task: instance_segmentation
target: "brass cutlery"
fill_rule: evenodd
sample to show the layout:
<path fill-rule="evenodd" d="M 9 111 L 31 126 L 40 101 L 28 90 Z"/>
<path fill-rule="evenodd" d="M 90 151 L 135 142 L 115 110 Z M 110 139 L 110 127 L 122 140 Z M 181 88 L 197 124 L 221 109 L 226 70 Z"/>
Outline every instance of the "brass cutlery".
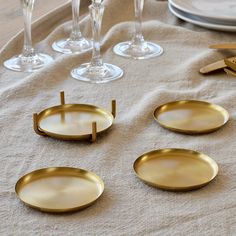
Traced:
<path fill-rule="evenodd" d="M 225 63 L 228 67 L 223 70 L 229 75 L 233 75 L 232 76 L 236 77 L 236 59 L 231 60 L 225 59 L 225 61 L 224 59 Z"/>
<path fill-rule="evenodd" d="M 200 73 L 205 74 L 206 74 L 220 70 L 224 70 L 228 75 L 231 75 L 236 77 L 236 56 L 228 58 L 226 58 L 210 64 L 205 66 L 200 69 Z M 210 45 L 209 48 L 212 49 L 221 49 L 236 50 L 236 43 L 220 43 L 222 44 L 218 44 Z"/>
<path fill-rule="evenodd" d="M 203 67 L 200 69 L 200 73 L 205 74 L 207 74 L 215 71 L 224 69 L 228 67 L 230 67 L 231 63 L 236 67 L 236 56 L 234 57 L 233 57 L 225 59 L 225 60 L 223 59 L 219 61 L 215 62 Z M 227 59 L 227 63 L 229 64 L 226 64 L 226 61 Z"/>
<path fill-rule="evenodd" d="M 236 77 L 236 72 L 233 71 L 227 68 L 225 68 L 224 71 L 229 75 Z"/>
<path fill-rule="evenodd" d="M 236 50 L 236 43 L 222 43 L 224 44 L 220 44 L 210 45 L 209 48 L 212 49 L 221 49 L 232 50 Z"/>
<path fill-rule="evenodd" d="M 224 59 L 225 64 L 234 71 L 236 71 L 236 59 L 230 59 L 232 60 Z"/>

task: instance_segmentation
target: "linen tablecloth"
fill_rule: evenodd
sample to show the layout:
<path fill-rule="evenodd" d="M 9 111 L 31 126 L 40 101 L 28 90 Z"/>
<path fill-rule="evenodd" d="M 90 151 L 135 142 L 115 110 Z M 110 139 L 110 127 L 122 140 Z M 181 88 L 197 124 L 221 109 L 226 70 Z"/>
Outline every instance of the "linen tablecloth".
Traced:
<path fill-rule="evenodd" d="M 70 70 L 91 59 L 91 51 L 78 55 L 62 55 L 51 50 L 52 41 L 68 36 L 71 29 L 71 8 L 68 4 L 43 17 L 33 25 L 33 39 L 37 49 L 52 55 L 56 60 L 42 70 L 32 74 L 25 74 L 9 71 L 3 68 L 2 62 L 9 57 L 21 51 L 23 36 L 22 32 L 12 39 L 0 52 L 0 167 L 0 235 L 128 235 L 235 235 L 236 229 L 236 123 L 236 80 L 222 73 L 205 77 L 198 73 L 200 67 L 233 53 L 209 50 L 207 45 L 219 42 L 229 42 L 235 40 L 235 35 L 198 28 L 175 18 L 168 10 L 167 1 L 146 0 L 143 15 L 143 32 L 146 39 L 160 44 L 166 50 L 161 57 L 145 60 L 134 60 L 118 57 L 112 52 L 112 48 L 116 43 L 130 39 L 133 32 L 133 0 L 107 0 L 102 29 L 102 50 L 104 61 L 119 65 L 125 73 L 123 78 L 111 83 L 100 85 L 78 82 L 70 77 Z M 42 213 L 25 206 L 16 197 L 14 186 L 19 177 L 33 170 L 52 166 L 71 166 L 93 171 L 103 179 L 105 184 L 105 192 L 95 205 L 77 213 L 57 215 Z M 132 167 L 134 160 L 143 153 L 156 149 L 173 147 L 197 150 L 211 156 L 219 165 L 219 174 L 215 180 L 207 186 L 196 191 L 181 193 L 176 193 L 159 190 L 148 186 L 135 177 Z M 95 143 L 66 142 L 39 136 L 34 133 L 32 126 L 32 114 L 59 103 L 59 90 L 65 90 L 66 101 L 72 103 L 88 103 L 110 109 L 110 99 L 117 99 L 118 114 L 112 129 Z M 191 136 L 174 133 L 159 127 L 152 117 L 152 113 L 155 107 L 167 102 L 182 99 L 197 99 L 215 103 L 224 107 L 230 114 L 230 122 L 218 131 L 207 135 Z M 90 23 L 87 9 L 89 1 L 83 1 L 81 8 L 81 29 L 85 36 L 91 37 Z"/>

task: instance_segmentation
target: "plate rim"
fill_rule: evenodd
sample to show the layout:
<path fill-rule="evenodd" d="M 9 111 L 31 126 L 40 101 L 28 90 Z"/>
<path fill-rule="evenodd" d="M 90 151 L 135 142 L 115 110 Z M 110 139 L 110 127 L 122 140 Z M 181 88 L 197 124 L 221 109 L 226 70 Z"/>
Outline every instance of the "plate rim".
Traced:
<path fill-rule="evenodd" d="M 236 26 L 225 25 L 219 24 L 209 23 L 211 22 L 205 22 L 203 19 L 199 20 L 193 19 L 187 16 L 186 17 L 186 14 L 190 15 L 190 14 L 180 11 L 182 10 L 177 9 L 169 3 L 168 6 L 169 9 L 174 16 L 181 19 L 182 20 L 190 23 L 194 25 L 196 25 L 205 28 L 215 30 L 227 32 L 236 32 Z M 196 16 L 194 17 L 198 17 L 198 18 L 200 17 Z M 184 13 L 185 15 L 183 15 Z"/>
<path fill-rule="evenodd" d="M 111 124 L 105 129 L 100 131 L 95 132 L 98 134 L 101 134 L 111 128 L 114 122 L 114 117 L 111 112 L 108 111 L 100 107 L 89 104 L 64 104 L 62 105 L 58 105 L 50 107 L 47 108 L 38 113 L 38 126 L 39 130 L 43 132 L 50 137 L 63 140 L 85 140 L 89 138 L 92 134 L 92 122 L 91 125 L 91 132 L 90 134 L 76 135 L 66 135 L 50 132 L 40 127 L 40 123 L 43 119 L 44 114 L 51 110 L 56 110 L 64 107 L 79 106 L 87 107 L 100 110 L 101 111 L 110 117 Z"/>
<path fill-rule="evenodd" d="M 226 17 L 217 17 L 212 15 L 208 15 L 208 16 L 192 10 L 188 9 L 183 6 L 180 6 L 177 2 L 176 4 L 175 0 L 168 0 L 170 4 L 176 8 L 177 9 L 186 13 L 201 17 L 206 18 L 213 19 L 211 20 L 216 20 L 220 21 L 218 20 L 227 21 L 233 23 L 235 23 L 236 25 L 236 16 L 235 18 L 224 16 Z"/>
<path fill-rule="evenodd" d="M 178 100 L 165 103 L 161 104 L 161 105 L 156 107 L 153 112 L 153 117 L 156 122 L 162 127 L 169 130 L 180 133 L 189 134 L 205 134 L 213 132 L 221 128 L 227 124 L 230 118 L 229 112 L 226 109 L 219 105 L 212 103 L 204 101 L 198 100 L 191 100 L 185 99 L 187 100 Z M 155 114 L 163 107 L 167 105 L 171 105 L 176 103 L 180 103 L 181 102 L 185 102 L 190 103 L 188 102 L 196 103 L 200 104 L 199 103 L 214 107 L 219 109 L 214 109 L 217 110 L 222 110 L 222 113 L 221 113 L 225 119 L 224 123 L 214 128 L 209 129 L 205 129 L 201 131 L 193 130 L 185 130 L 177 128 L 174 128 L 170 126 L 166 125 L 159 121 L 156 115 Z"/>
<path fill-rule="evenodd" d="M 95 173 L 84 169 L 66 166 L 58 166 L 54 167 L 49 167 L 37 169 L 27 173 L 20 177 L 17 181 L 15 185 L 15 193 L 19 200 L 25 204 L 26 205 L 34 209 L 38 210 L 42 212 L 53 213 L 61 213 L 72 212 L 82 210 L 88 207 L 97 201 L 102 195 L 104 191 L 105 187 L 103 180 L 96 174 Z M 45 208 L 38 206 L 33 205 L 25 201 L 21 198 L 19 193 L 20 189 L 19 190 L 22 181 L 30 175 L 35 174 L 49 170 L 54 170 L 52 169 L 59 170 L 57 169 L 64 170 L 62 169 L 70 170 L 74 172 L 83 172 L 87 174 L 93 175 L 97 180 L 101 188 L 101 193 L 97 196 L 95 200 L 90 201 L 90 202 L 80 206 L 69 208 L 56 209 L 54 208 Z"/>
<path fill-rule="evenodd" d="M 133 163 L 133 172 L 134 170 L 136 176 L 145 183 L 150 186 L 164 190 L 171 191 L 189 191 L 197 189 L 207 185 L 208 184 L 214 180 L 218 174 L 219 170 L 219 167 L 216 161 L 209 156 L 201 152 L 188 149 L 180 148 L 165 148 L 161 149 L 157 149 L 147 152 L 144 153 L 137 158 Z M 163 185 L 157 184 L 150 181 L 148 181 L 141 177 L 136 170 L 136 166 L 139 161 L 141 161 L 141 159 L 149 154 L 149 155 L 157 152 L 158 153 L 162 153 L 163 151 L 168 152 L 173 151 L 191 153 L 202 156 L 207 159 L 208 159 L 207 163 L 211 162 L 214 164 L 214 168 L 211 164 L 211 166 L 215 173 L 214 174 L 211 178 L 211 179 L 203 183 L 195 185 L 193 185 L 185 187 L 174 187 Z"/>

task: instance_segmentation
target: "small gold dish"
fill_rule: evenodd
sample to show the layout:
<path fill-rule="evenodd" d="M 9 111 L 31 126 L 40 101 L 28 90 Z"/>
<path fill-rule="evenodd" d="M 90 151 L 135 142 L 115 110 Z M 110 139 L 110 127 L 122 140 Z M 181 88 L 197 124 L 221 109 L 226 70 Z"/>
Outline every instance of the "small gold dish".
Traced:
<path fill-rule="evenodd" d="M 102 133 L 108 130 L 113 124 L 116 112 L 116 101 L 112 99 L 112 112 L 109 112 L 101 108 L 92 105 L 84 104 L 65 104 L 64 92 L 62 90 L 60 96 L 61 101 L 61 105 L 48 108 L 37 114 L 36 112 L 33 116 L 34 129 L 37 134 L 44 136 L 50 136 L 54 138 L 66 140 L 82 140 L 91 139 L 92 142 L 96 141 L 97 135 Z"/>
<path fill-rule="evenodd" d="M 27 174 L 20 178 L 16 184 L 15 189 L 16 193 L 20 199 L 22 201 L 27 205 L 38 210 L 46 212 L 52 212 L 56 213 L 69 212 L 84 209 L 92 204 L 100 197 L 104 190 L 104 183 L 98 176 L 91 172 L 84 170 L 75 168 L 65 167 L 53 167 L 51 168 L 40 169 Z"/>
<path fill-rule="evenodd" d="M 191 134 L 200 134 L 209 133 L 214 131 L 220 128 L 226 124 L 229 119 L 229 114 L 225 109 L 220 106 L 206 102 L 202 101 L 192 100 L 181 100 L 183 101 L 178 101 L 167 103 L 156 108 L 153 114 L 155 120 L 163 127 L 173 131 L 182 133 Z"/>
<path fill-rule="evenodd" d="M 141 180 L 152 186 L 157 187 L 161 189 L 172 191 L 184 191 L 196 189 L 206 185 L 213 180 L 216 176 L 218 172 L 218 166 L 216 162 L 206 155 L 195 151 L 183 149 L 161 149 L 159 150 L 155 150 L 144 154 L 137 159 L 134 163 L 133 167 L 136 174 Z"/>

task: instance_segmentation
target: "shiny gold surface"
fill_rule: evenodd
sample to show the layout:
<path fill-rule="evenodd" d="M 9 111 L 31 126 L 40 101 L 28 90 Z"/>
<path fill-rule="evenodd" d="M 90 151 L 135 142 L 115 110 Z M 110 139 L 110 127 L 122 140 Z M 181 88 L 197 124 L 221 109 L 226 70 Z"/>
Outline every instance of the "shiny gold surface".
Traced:
<path fill-rule="evenodd" d="M 235 60 L 231 60 L 225 59 L 224 61 L 227 66 L 235 72 L 236 70 L 236 58 Z"/>
<path fill-rule="evenodd" d="M 215 178 L 218 172 L 218 167 L 215 161 L 206 155 L 194 151 L 183 149 L 163 149 L 152 151 L 141 156 L 135 161 L 133 166 L 136 174 L 139 178 L 148 184 L 165 190 L 178 191 L 184 191 L 196 189 L 201 187 L 207 184 Z"/>
<path fill-rule="evenodd" d="M 232 50 L 236 50 L 236 43 L 224 43 L 220 44 L 210 45 L 209 48 L 214 49 L 225 49 Z"/>
<path fill-rule="evenodd" d="M 236 72 L 230 69 L 225 68 L 224 71 L 229 75 L 236 77 Z"/>
<path fill-rule="evenodd" d="M 76 140 L 91 139 L 93 142 L 96 141 L 97 135 L 107 130 L 112 126 L 116 112 L 116 103 L 114 99 L 112 102 L 112 112 L 109 112 L 101 108 L 92 105 L 82 104 L 65 104 L 64 92 L 62 91 L 60 94 L 61 105 L 48 108 L 38 114 L 34 113 L 34 129 L 37 134 L 42 135 L 47 135 L 56 138 L 68 140 Z"/>
<path fill-rule="evenodd" d="M 97 107 L 91 105 L 75 104 L 65 104 L 67 105 L 62 105 L 54 107 L 47 109 L 40 113 L 39 112 L 38 125 L 39 129 L 50 136 L 57 138 L 68 139 L 75 139 L 88 138 L 92 133 L 92 124 L 95 120 L 97 124 L 97 133 L 99 133 L 106 130 L 112 125 L 113 121 L 113 116 L 107 112 Z"/>
<path fill-rule="evenodd" d="M 206 74 L 217 71 L 217 70 L 221 70 L 222 69 L 227 68 L 227 66 L 224 59 L 219 61 L 218 61 L 211 64 L 205 66 L 200 69 L 200 73 L 205 74 Z M 236 57 L 231 57 L 226 59 L 229 60 L 227 61 L 234 62 L 236 59 Z"/>
<path fill-rule="evenodd" d="M 16 184 L 15 189 L 16 193 L 22 202 L 30 206 L 39 210 L 47 212 L 68 212 L 82 209 L 90 205 L 96 201 L 101 195 L 103 193 L 104 187 L 103 181 L 95 174 L 81 169 L 66 167 L 55 167 L 50 168 L 42 169 L 31 172 L 20 178 Z"/>
<path fill-rule="evenodd" d="M 229 116 L 228 112 L 223 108 L 217 105 L 201 101 L 189 100 L 180 101 L 172 102 L 162 105 L 154 110 L 154 118 L 162 127 L 178 132 L 189 134 L 199 134 L 212 132 L 218 129 L 227 123 Z"/>
<path fill-rule="evenodd" d="M 224 61 L 225 60 L 221 60 L 216 62 L 215 62 L 205 66 L 200 69 L 200 73 L 205 74 L 206 74 L 217 71 L 218 70 L 226 68 L 227 66 Z"/>

